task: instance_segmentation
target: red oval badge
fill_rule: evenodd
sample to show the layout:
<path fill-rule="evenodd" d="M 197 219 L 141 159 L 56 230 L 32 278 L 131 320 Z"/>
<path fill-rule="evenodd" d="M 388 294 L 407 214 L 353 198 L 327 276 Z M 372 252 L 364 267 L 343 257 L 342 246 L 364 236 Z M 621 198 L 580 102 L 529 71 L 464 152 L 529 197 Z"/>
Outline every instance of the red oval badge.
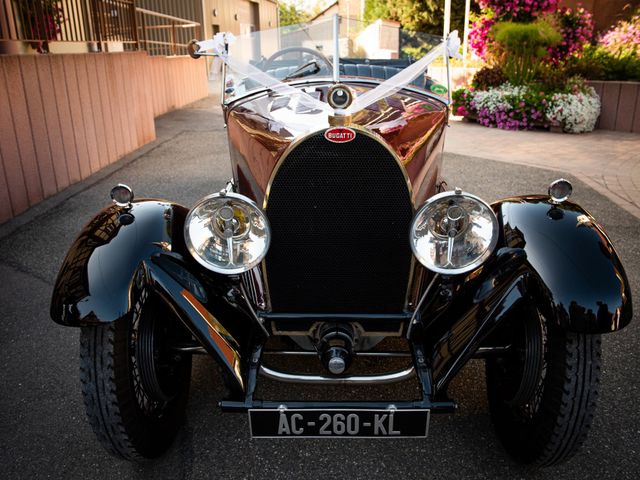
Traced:
<path fill-rule="evenodd" d="M 350 128 L 342 127 L 333 127 L 325 131 L 324 135 L 326 140 L 335 143 L 344 143 L 352 141 L 356 136 L 356 132 Z"/>

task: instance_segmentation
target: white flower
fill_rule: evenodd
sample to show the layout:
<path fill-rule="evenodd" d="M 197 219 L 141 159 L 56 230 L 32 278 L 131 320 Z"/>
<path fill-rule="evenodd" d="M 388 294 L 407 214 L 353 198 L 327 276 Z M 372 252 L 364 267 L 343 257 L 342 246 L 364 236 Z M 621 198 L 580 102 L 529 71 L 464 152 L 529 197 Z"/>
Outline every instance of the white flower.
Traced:
<path fill-rule="evenodd" d="M 525 94 L 528 89 L 526 86 L 514 86 L 508 83 L 506 83 L 498 87 L 493 87 L 486 91 L 480 91 L 474 92 L 473 100 L 474 100 L 478 111 L 485 108 L 491 113 L 501 110 L 508 111 L 512 109 L 510 103 L 505 100 L 508 96 L 519 97 Z"/>
<path fill-rule="evenodd" d="M 556 125 L 562 126 L 565 131 L 573 133 L 591 132 L 595 127 L 596 122 L 600 113 L 600 100 L 594 89 L 589 87 L 587 93 L 567 94 L 555 94 L 550 102 L 546 112 L 547 117 L 549 121 Z"/>

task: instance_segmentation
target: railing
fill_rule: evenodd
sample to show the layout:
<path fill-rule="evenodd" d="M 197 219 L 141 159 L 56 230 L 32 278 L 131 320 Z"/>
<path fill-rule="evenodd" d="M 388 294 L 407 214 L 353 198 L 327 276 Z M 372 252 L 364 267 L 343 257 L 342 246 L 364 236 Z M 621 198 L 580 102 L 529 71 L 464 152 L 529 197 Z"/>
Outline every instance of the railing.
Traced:
<path fill-rule="evenodd" d="M 54 43 L 81 44 L 90 51 L 146 50 L 153 55 L 185 55 L 188 41 L 200 37 L 200 23 L 136 7 L 134 0 L 0 0 L 0 48 L 3 44 L 24 42 L 39 53 L 48 53 Z"/>
<path fill-rule="evenodd" d="M 153 55 L 187 55 L 187 50 L 188 42 L 194 38 L 200 38 L 200 24 L 195 22 L 141 8 L 136 8 L 137 18 L 139 45 Z"/>

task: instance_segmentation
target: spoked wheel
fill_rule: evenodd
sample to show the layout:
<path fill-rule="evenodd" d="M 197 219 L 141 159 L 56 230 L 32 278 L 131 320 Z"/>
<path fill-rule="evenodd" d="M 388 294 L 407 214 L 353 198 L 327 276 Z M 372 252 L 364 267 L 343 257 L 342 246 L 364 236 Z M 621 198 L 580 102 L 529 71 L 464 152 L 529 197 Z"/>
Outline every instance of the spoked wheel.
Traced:
<path fill-rule="evenodd" d="M 510 333 L 512 344 L 508 353 L 502 356 L 488 359 L 486 364 L 489 404 L 492 418 L 498 436 L 509 454 L 519 463 L 545 466 L 563 462 L 575 454 L 585 439 L 595 411 L 601 365 L 601 335 L 578 334 L 563 331 L 547 322 L 535 307 L 530 306 L 523 308 L 521 317 L 512 319 Z"/>
<path fill-rule="evenodd" d="M 183 422 L 189 387 L 191 371 L 191 357 L 187 354 L 179 354 L 172 350 L 171 345 L 191 337 L 180 324 L 161 316 L 156 302 L 143 289 L 131 314 L 109 324 L 82 328 L 80 349 L 82 389 L 88 417 L 93 429 L 103 446 L 113 455 L 130 460 L 158 457 L 170 446 Z"/>

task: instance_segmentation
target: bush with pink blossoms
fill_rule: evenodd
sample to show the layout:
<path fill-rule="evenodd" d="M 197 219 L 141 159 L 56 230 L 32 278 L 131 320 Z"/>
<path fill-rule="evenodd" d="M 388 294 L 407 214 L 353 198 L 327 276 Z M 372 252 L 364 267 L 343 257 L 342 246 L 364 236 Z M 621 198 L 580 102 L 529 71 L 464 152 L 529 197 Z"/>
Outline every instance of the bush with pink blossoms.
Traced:
<path fill-rule="evenodd" d="M 507 20 L 525 21 L 534 19 L 540 15 L 556 11 L 559 0 L 478 0 L 478 3 L 482 9 L 494 12 L 496 18 Z"/>
<path fill-rule="evenodd" d="M 620 21 L 601 36 L 598 43 L 604 50 L 613 55 L 622 56 L 636 56 L 640 58 L 640 9 L 638 9 L 629 21 Z"/>
<path fill-rule="evenodd" d="M 549 49 L 549 56 L 543 61 L 558 64 L 573 54 L 579 54 L 583 48 L 593 37 L 593 21 L 591 13 L 581 7 L 572 10 L 566 7 L 558 8 L 558 0 L 477 0 L 482 10 L 482 15 L 472 24 L 469 35 L 469 43 L 473 52 L 483 60 L 491 62 L 497 60 L 492 58 L 494 39 L 494 24 L 507 22 L 526 23 L 533 22 L 542 18 L 553 25 L 561 34 L 563 39 L 560 44 Z"/>
<path fill-rule="evenodd" d="M 483 59 L 487 59 L 488 49 L 489 34 L 492 28 L 495 23 L 494 19 L 488 16 L 481 16 L 477 21 L 473 23 L 469 31 L 469 36 L 468 38 L 469 44 L 473 52 L 479 57 Z"/>
<path fill-rule="evenodd" d="M 584 46 L 592 40 L 594 32 L 594 26 L 593 17 L 591 13 L 580 6 L 575 10 L 563 7 L 555 13 L 554 17 L 563 39 L 560 45 L 549 48 L 550 61 L 555 64 L 559 63 L 575 53 L 578 54 L 583 50 Z"/>

